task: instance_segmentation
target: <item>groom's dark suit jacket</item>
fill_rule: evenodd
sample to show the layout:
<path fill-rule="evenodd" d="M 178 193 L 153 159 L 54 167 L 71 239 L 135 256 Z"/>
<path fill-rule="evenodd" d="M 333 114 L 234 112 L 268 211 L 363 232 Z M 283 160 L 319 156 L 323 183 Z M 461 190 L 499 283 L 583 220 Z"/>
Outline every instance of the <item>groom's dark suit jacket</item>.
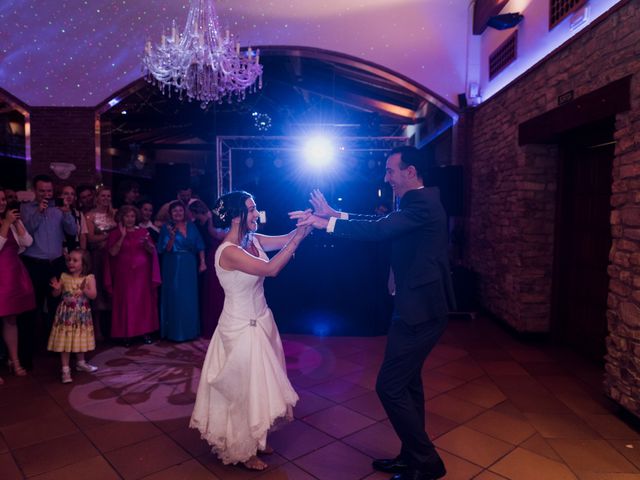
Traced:
<path fill-rule="evenodd" d="M 400 201 L 399 210 L 378 218 L 360 215 L 349 215 L 349 220 L 337 220 L 333 234 L 337 236 L 370 241 L 391 240 L 391 264 L 395 281 L 394 319 L 399 319 L 409 325 L 415 325 L 432 319 L 444 317 L 449 310 L 455 309 L 455 304 L 448 259 L 448 234 L 446 214 L 439 199 L 438 191 L 429 187 L 406 192 Z"/>

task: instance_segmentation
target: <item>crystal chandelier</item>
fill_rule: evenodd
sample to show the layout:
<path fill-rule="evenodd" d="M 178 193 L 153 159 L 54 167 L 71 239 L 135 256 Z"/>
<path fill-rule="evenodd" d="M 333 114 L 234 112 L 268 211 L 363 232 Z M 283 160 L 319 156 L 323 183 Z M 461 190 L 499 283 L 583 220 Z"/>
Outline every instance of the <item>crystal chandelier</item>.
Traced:
<path fill-rule="evenodd" d="M 194 99 L 201 102 L 202 109 L 210 102 L 222 103 L 226 99 L 230 104 L 233 99 L 240 101 L 244 100 L 247 90 L 251 93 L 256 91 L 256 79 L 258 88 L 262 88 L 262 67 L 259 63 L 259 50 L 254 52 L 250 47 L 246 52 L 240 52 L 240 44 L 236 42 L 228 30 L 222 35 L 218 18 L 212 0 L 191 0 L 187 21 L 183 32 L 178 32 L 174 20 L 170 35 L 162 34 L 161 43 L 154 47 L 147 41 L 143 58 L 143 70 L 148 82 L 158 85 L 162 91 L 170 96 L 172 89 L 178 93 L 181 100 L 185 94 L 190 101 Z"/>

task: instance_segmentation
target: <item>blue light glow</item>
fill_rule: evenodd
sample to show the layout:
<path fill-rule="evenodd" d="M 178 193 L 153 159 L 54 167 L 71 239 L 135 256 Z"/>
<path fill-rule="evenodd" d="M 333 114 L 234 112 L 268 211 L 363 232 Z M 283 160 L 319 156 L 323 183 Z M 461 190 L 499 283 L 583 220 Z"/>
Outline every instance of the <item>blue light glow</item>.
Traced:
<path fill-rule="evenodd" d="M 304 158 L 309 166 L 316 169 L 323 169 L 332 165 L 334 161 L 336 149 L 333 141 L 329 137 L 321 136 L 315 136 L 308 140 L 303 149 Z"/>

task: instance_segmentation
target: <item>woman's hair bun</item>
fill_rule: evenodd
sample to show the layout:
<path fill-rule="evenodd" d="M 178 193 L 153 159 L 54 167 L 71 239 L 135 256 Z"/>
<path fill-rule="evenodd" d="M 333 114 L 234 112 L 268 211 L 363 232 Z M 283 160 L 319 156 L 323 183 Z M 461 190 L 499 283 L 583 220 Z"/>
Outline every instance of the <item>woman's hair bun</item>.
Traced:
<path fill-rule="evenodd" d="M 241 217 L 243 213 L 247 213 L 246 200 L 253 197 L 248 192 L 242 191 L 234 191 L 223 195 L 216 200 L 214 208 L 212 209 L 214 225 L 217 228 L 230 228 L 232 219 L 237 217 Z"/>

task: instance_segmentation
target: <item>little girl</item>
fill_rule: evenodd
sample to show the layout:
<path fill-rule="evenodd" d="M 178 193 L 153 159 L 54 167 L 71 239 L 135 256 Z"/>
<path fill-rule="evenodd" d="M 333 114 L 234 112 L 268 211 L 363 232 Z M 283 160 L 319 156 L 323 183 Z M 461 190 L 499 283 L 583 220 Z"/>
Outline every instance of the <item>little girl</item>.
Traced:
<path fill-rule="evenodd" d="M 72 379 L 69 365 L 71 351 L 77 354 L 76 370 L 80 371 L 93 372 L 97 371 L 97 367 L 86 363 L 84 353 L 95 349 L 95 342 L 93 325 L 89 299 L 95 299 L 97 294 L 95 276 L 89 273 L 90 257 L 86 250 L 76 249 L 69 254 L 66 262 L 68 273 L 62 273 L 60 279 L 52 278 L 50 284 L 53 289 L 53 295 L 58 296 L 62 294 L 62 300 L 58 307 L 48 342 L 48 350 L 61 353 L 62 369 L 62 383 L 71 383 Z"/>

